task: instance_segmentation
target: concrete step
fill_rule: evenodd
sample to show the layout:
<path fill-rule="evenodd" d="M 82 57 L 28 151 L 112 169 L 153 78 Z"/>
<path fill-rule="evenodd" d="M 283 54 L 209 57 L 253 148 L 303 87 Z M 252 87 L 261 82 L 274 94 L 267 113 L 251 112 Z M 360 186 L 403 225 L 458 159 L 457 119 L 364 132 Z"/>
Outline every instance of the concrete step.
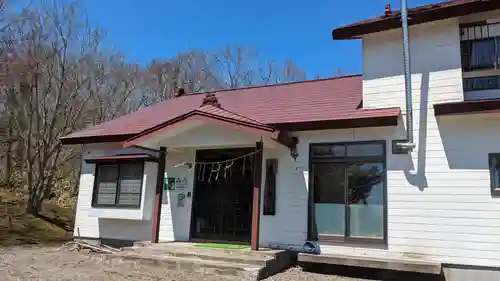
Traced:
<path fill-rule="evenodd" d="M 233 276 L 246 279 L 244 280 L 259 280 L 259 276 L 262 266 L 240 263 L 212 260 L 208 260 L 196 258 L 182 257 L 164 255 L 127 252 L 123 252 L 115 255 L 107 255 L 107 259 L 122 259 L 126 261 L 147 265 L 160 266 L 167 269 L 178 269 L 210 275 L 220 275 Z"/>
<path fill-rule="evenodd" d="M 156 259 L 160 263 L 165 263 L 177 262 L 185 267 L 189 267 L 190 263 L 198 266 L 204 268 L 209 271 L 219 271 L 223 274 L 227 273 L 232 276 L 247 277 L 251 280 L 259 280 L 275 274 L 288 266 L 293 260 L 293 256 L 290 252 L 279 250 L 264 249 L 257 251 L 253 251 L 249 248 L 241 249 L 230 249 L 199 247 L 191 243 L 185 243 L 174 242 L 170 243 L 146 244 L 136 244 L 132 247 L 123 248 L 119 255 L 133 259 L 141 259 L 147 261 L 151 259 Z"/>
<path fill-rule="evenodd" d="M 195 250 L 191 248 L 177 248 L 171 247 L 167 249 L 153 249 L 155 248 L 137 249 L 130 250 L 128 251 L 143 255 L 153 255 L 178 257 L 187 258 L 192 258 L 206 260 L 218 261 L 236 263 L 265 266 L 276 258 L 270 255 L 250 255 L 245 252 L 240 252 L 230 253 L 222 251 L 203 251 Z"/>

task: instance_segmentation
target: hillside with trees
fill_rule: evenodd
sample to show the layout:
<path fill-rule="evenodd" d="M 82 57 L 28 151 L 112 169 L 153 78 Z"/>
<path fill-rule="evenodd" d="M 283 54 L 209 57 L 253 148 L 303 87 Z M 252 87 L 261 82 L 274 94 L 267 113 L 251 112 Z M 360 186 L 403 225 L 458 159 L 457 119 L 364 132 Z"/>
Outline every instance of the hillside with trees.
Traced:
<path fill-rule="evenodd" d="M 109 50 L 104 31 L 91 25 L 77 3 L 69 3 L 65 1 L 40 1 L 21 8 L 15 6 L 7 0 L 0 1 L 0 197 L 15 195 L 21 201 L 24 214 L 43 219 L 57 226 L 57 213 L 49 218 L 42 212 L 45 204 L 62 207 L 71 207 L 75 203 L 82 147 L 77 146 L 67 147 L 61 145 L 59 138 L 70 133 L 123 115 L 170 98 L 182 87 L 188 93 L 219 89 L 279 83 L 306 79 L 306 73 L 289 60 L 277 61 L 267 59 L 257 50 L 243 46 L 226 45 L 214 50 L 185 50 L 171 57 L 156 59 L 145 65 L 131 62 L 117 50 Z M 2 225 L 6 228 L 3 221 L 11 221 L 4 205 Z M 15 213 L 19 216 L 19 205 Z"/>

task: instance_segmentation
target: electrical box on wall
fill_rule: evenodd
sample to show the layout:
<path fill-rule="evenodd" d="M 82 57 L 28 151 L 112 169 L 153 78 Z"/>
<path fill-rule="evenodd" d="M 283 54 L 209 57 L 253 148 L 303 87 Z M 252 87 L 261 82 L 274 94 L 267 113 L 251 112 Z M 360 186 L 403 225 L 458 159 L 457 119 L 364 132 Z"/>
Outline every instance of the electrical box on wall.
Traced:
<path fill-rule="evenodd" d="M 408 142 L 408 140 L 404 139 L 400 139 L 402 140 L 393 140 L 392 143 L 392 154 L 408 154 L 412 151 L 409 148 L 400 146 L 399 144 L 403 144 Z"/>

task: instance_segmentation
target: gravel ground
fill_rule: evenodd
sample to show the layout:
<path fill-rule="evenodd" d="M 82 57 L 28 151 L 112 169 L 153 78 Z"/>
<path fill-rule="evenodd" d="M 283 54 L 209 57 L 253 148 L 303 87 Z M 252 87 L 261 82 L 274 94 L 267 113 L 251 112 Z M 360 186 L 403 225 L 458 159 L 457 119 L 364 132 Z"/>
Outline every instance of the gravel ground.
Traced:
<path fill-rule="evenodd" d="M 237 281 L 235 277 L 206 275 L 200 273 L 177 270 L 163 270 L 159 266 L 138 265 L 127 262 L 111 262 L 100 255 L 82 251 L 69 251 L 56 248 L 26 247 L 13 247 L 15 248 L 0 249 L 0 281 L 27 280 L 57 280 L 88 281 L 92 280 L 121 281 L 149 281 L 153 280 L 212 281 Z M 350 278 L 329 274 L 323 274 L 306 272 L 299 267 L 294 267 L 267 279 L 267 281 L 290 281 L 294 280 L 315 281 L 333 280 L 338 281 L 347 281 L 390 280 L 384 279 L 360 278 L 354 275 L 360 275 L 359 270 L 344 272 Z M 391 280 L 411 280 L 405 278 Z M 415 280 L 430 280 L 428 279 L 411 279 Z"/>

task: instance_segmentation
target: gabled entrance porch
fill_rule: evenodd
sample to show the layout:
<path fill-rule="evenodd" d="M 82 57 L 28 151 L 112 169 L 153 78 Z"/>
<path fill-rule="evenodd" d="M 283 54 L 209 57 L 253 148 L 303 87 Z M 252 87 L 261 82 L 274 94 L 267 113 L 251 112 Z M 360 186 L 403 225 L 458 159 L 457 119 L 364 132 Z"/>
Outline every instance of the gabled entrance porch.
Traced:
<path fill-rule="evenodd" d="M 125 147 L 135 146 L 155 150 L 165 150 L 166 156 L 160 158 L 160 165 L 153 219 L 152 242 L 165 241 L 187 241 L 198 239 L 249 242 L 254 250 L 259 249 L 259 237 L 262 171 L 264 149 L 277 149 L 285 151 L 294 146 L 293 139 L 270 126 L 223 109 L 209 94 L 201 107 L 142 133 L 123 143 Z M 160 167 L 163 160 L 165 168 Z"/>

